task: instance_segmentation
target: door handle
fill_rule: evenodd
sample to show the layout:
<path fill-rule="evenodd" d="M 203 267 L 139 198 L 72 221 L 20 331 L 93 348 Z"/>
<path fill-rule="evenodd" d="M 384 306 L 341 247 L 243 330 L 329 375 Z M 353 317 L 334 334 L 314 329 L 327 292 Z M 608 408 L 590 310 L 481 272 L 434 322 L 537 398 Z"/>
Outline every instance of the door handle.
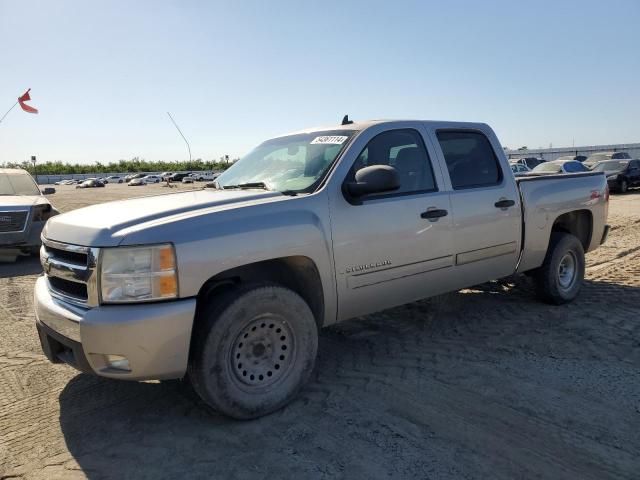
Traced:
<path fill-rule="evenodd" d="M 497 208 L 501 208 L 502 209 L 510 207 L 515 205 L 515 201 L 506 199 L 503 199 L 498 201 L 493 205 Z"/>
<path fill-rule="evenodd" d="M 435 219 L 446 216 L 448 215 L 448 211 L 443 209 L 433 209 L 420 213 L 420 217 L 424 219 Z"/>

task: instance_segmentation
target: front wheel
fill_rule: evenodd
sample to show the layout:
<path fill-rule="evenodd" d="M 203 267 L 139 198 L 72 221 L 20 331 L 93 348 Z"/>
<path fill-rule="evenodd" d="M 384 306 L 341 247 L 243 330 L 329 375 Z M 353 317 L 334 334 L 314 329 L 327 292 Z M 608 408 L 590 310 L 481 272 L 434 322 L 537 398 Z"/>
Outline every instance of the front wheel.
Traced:
<path fill-rule="evenodd" d="M 296 292 L 277 285 L 256 285 L 218 297 L 211 298 L 203 307 L 197 319 L 188 371 L 189 378 L 196 392 L 211 407 L 225 414 L 238 419 L 247 419 L 259 417 L 275 411 L 290 402 L 310 376 L 315 363 L 318 339 L 315 319 L 307 303 Z"/>
<path fill-rule="evenodd" d="M 628 183 L 626 179 L 623 179 L 620 184 L 620 192 L 622 193 L 626 193 L 628 190 Z"/>
<path fill-rule="evenodd" d="M 537 295 L 543 300 L 549 303 L 558 305 L 570 302 L 575 299 L 581 288 L 585 271 L 585 262 L 583 246 L 576 236 L 569 233 L 552 233 L 548 250 L 543 264 L 535 273 L 534 277 L 536 284 Z"/>

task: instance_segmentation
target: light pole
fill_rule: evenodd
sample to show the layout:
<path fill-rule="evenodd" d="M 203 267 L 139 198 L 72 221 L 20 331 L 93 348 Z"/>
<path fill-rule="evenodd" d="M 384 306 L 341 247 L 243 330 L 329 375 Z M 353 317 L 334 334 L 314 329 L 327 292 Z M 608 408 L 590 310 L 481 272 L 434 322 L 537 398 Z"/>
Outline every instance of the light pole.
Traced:
<path fill-rule="evenodd" d="M 31 156 L 31 161 L 33 164 L 35 178 L 37 185 L 38 183 L 37 171 L 36 166 L 36 156 L 34 155 Z"/>

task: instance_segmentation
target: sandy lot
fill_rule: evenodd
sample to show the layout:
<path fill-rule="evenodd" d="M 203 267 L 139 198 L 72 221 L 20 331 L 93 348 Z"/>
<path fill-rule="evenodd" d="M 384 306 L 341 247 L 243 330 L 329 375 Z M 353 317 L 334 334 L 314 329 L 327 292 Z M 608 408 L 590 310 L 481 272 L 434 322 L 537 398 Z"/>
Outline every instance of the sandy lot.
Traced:
<path fill-rule="evenodd" d="M 321 333 L 319 357 L 314 377 L 295 402 L 273 415 L 252 422 L 237 422 L 210 412 L 180 382 L 125 383 L 83 375 L 66 366 L 49 364 L 41 353 L 35 330 L 31 293 L 40 266 L 35 259 L 22 259 L 14 265 L 0 265 L 0 478 L 349 478 L 581 478 L 640 478 L 640 191 L 612 197 L 609 222 L 614 226 L 607 244 L 588 256 L 587 279 L 579 299 L 569 306 L 553 307 L 536 302 L 528 278 L 520 277 L 490 283 L 430 301 L 418 302 L 328 328 Z M 64 186 L 51 199 L 64 212 L 95 202 L 167 191 L 161 186 L 134 187 L 110 185 L 103 189 L 83 192 Z"/>

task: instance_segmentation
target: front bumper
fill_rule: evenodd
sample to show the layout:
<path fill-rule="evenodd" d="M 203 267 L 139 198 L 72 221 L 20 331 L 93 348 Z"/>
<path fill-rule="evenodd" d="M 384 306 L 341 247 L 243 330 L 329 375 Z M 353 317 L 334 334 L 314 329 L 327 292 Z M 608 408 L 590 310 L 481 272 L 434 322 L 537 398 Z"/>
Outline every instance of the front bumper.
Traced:
<path fill-rule="evenodd" d="M 82 371 L 106 377 L 133 380 L 169 379 L 183 377 L 186 371 L 192 327 L 196 308 L 196 299 L 131 305 L 108 305 L 87 309 L 71 305 L 51 295 L 46 277 L 39 277 L 36 283 L 34 294 L 34 302 L 38 330 L 44 354 L 54 363 L 65 362 Z M 129 370 L 111 368 L 107 362 L 107 354 L 125 357 L 129 363 Z"/>
<path fill-rule="evenodd" d="M 0 248 L 4 249 L 11 248 L 19 250 L 28 248 L 40 246 L 41 242 L 41 232 L 46 222 L 33 222 L 29 219 L 24 231 L 18 232 L 12 232 L 0 233 Z"/>
<path fill-rule="evenodd" d="M 617 179 L 607 179 L 607 184 L 609 188 L 614 190 L 619 188 L 619 183 Z"/>

